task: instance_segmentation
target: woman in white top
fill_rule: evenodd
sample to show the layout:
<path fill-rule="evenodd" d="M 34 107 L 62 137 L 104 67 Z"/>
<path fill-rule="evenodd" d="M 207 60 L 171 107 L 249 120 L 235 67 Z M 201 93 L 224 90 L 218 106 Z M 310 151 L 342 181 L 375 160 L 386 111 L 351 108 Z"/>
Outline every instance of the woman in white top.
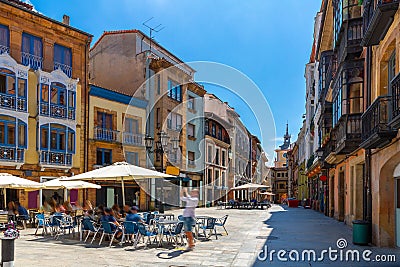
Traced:
<path fill-rule="evenodd" d="M 181 200 L 186 202 L 185 208 L 183 213 L 184 223 L 185 232 L 188 239 L 188 249 L 191 250 L 195 247 L 194 242 L 192 230 L 193 226 L 195 223 L 195 208 L 197 207 L 199 199 L 198 200 L 199 194 L 199 193 L 197 189 L 192 190 L 189 195 L 188 191 L 187 193 L 187 188 L 183 188 L 180 194 L 180 198 Z"/>

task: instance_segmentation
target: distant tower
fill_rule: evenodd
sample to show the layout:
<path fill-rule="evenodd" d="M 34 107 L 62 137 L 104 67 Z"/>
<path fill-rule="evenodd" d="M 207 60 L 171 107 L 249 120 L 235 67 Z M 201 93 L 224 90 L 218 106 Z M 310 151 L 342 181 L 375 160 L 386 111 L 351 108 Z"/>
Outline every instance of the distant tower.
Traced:
<path fill-rule="evenodd" d="M 290 141 L 291 135 L 289 133 L 288 122 L 286 125 L 286 132 L 284 136 L 284 141 L 283 145 L 280 146 L 281 151 L 282 150 L 287 149 L 290 147 Z"/>

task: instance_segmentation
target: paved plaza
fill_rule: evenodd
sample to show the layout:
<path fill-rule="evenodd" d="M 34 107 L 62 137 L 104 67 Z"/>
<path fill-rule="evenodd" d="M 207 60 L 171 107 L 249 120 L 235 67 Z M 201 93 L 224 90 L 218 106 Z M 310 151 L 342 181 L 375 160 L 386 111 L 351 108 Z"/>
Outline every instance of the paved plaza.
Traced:
<path fill-rule="evenodd" d="M 397 260 L 400 259 L 400 251 L 395 249 L 383 249 L 355 246 L 351 245 L 351 228 L 343 224 L 314 211 L 301 208 L 283 208 L 277 205 L 268 210 L 219 210 L 215 208 L 206 208 L 197 209 L 197 215 L 208 215 L 218 217 L 228 214 L 227 228 L 229 235 L 219 235 L 217 240 L 212 236 L 209 241 L 197 241 L 195 251 L 187 252 L 170 247 L 161 248 L 151 245 L 146 249 L 141 245 L 135 250 L 131 245 L 107 247 L 105 241 L 101 247 L 94 245 L 88 245 L 66 237 L 56 240 L 50 237 L 34 236 L 32 228 L 22 232 L 22 237 L 16 241 L 16 257 L 15 266 L 156 266 L 269 266 L 320 266 L 328 264 L 335 266 L 341 265 L 350 266 L 399 266 L 399 263 L 372 263 L 360 262 L 356 264 L 352 262 L 345 263 L 324 261 L 323 263 L 293 262 L 279 262 L 275 255 L 272 262 L 256 260 L 261 248 L 268 246 L 268 251 L 284 249 L 288 251 L 293 250 L 314 249 L 318 251 L 331 247 L 336 248 L 336 241 L 340 238 L 345 238 L 348 243 L 348 248 L 371 249 L 374 255 L 379 254 L 396 254 Z M 181 210 L 177 210 L 172 212 L 179 215 Z M 222 227 L 218 232 L 223 233 Z"/>

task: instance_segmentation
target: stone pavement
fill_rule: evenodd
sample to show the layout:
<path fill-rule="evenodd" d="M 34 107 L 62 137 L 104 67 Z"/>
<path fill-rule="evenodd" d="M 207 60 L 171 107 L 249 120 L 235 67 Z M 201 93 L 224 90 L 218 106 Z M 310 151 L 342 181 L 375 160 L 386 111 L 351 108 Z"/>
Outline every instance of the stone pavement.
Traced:
<path fill-rule="evenodd" d="M 368 246 L 357 246 L 352 244 L 352 228 L 338 221 L 313 210 L 300 208 L 275 208 L 269 212 L 271 213 L 271 218 L 265 222 L 265 226 L 270 230 L 265 244 L 268 248 L 263 251 L 268 251 L 269 256 L 272 250 L 276 251 L 273 255 L 272 262 L 268 259 L 264 260 L 256 260 L 254 266 L 294 266 L 298 267 L 305 266 L 374 266 L 400 266 L 400 249 L 390 248 L 380 248 Z M 379 254 L 382 255 L 395 255 L 397 262 L 376 262 L 374 257 Z M 307 261 L 301 261 L 304 250 L 315 250 L 317 260 Z M 362 256 L 362 252 L 368 249 L 373 252 L 368 258 L 372 260 L 369 262 L 363 260 Z M 356 249 L 359 253 L 360 261 L 353 261 L 352 253 L 346 251 Z M 282 254 L 282 258 L 289 260 L 285 262 L 278 260 L 277 254 L 279 250 L 285 250 L 287 254 Z M 322 250 L 329 250 L 330 246 L 332 250 L 332 260 L 330 260 L 327 252 L 320 257 Z M 299 261 L 296 261 L 296 252 L 290 252 L 295 249 L 299 254 Z M 308 260 L 308 252 L 304 252 L 305 259 Z M 341 252 L 343 261 L 339 260 Z M 318 258 L 324 259 L 318 262 Z M 259 255 L 262 259 L 264 254 Z M 337 244 L 339 238 L 341 241 Z"/>
<path fill-rule="evenodd" d="M 162 248 L 151 246 L 145 250 L 142 245 L 135 250 L 130 246 L 114 246 L 109 249 L 104 241 L 102 246 L 82 244 L 77 240 L 66 238 L 55 240 L 50 237 L 34 236 L 32 229 L 22 231 L 22 237 L 16 241 L 16 257 L 15 266 L 132 266 L 273 266 L 318 266 L 327 265 L 336 266 L 340 265 L 351 266 L 399 266 L 400 254 L 398 249 L 384 249 L 355 246 L 351 244 L 351 228 L 342 223 L 314 211 L 300 208 L 285 208 L 275 205 L 269 211 L 253 210 L 218 210 L 214 208 L 206 208 L 197 209 L 197 215 L 207 215 L 218 217 L 228 214 L 229 216 L 226 227 L 230 235 L 219 235 L 216 241 L 214 236 L 208 241 L 197 240 L 195 251 L 183 252 L 172 247 Z M 267 245 L 268 251 L 284 249 L 288 251 L 295 249 L 315 249 L 317 252 L 330 246 L 336 249 L 336 241 L 340 238 L 345 238 L 348 243 L 348 248 L 371 249 L 374 254 L 396 254 L 397 263 L 383 264 L 375 262 L 369 264 L 365 262 L 356 263 L 323 261 L 323 263 L 305 262 L 279 262 L 275 253 L 273 261 L 260 261 L 255 259 L 263 247 Z M 180 209 L 172 212 L 177 215 L 181 213 Z M 218 229 L 218 233 L 223 233 L 223 229 Z"/>

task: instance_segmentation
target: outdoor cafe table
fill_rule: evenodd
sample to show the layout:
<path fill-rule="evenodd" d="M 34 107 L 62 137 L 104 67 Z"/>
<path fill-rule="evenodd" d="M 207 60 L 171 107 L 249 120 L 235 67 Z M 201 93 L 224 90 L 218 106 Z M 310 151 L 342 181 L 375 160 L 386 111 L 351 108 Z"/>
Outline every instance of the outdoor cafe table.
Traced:
<path fill-rule="evenodd" d="M 178 224 L 180 222 L 177 220 L 161 220 L 163 221 L 158 221 L 157 224 L 159 227 L 159 245 L 162 246 L 163 236 L 164 238 L 164 232 L 167 231 L 167 232 L 173 230 L 170 228 L 174 225 Z"/>
<path fill-rule="evenodd" d="M 213 217 L 205 215 L 200 215 L 202 216 L 196 216 L 196 221 L 195 230 L 196 238 L 198 238 L 199 230 L 199 226 L 201 225 L 206 226 L 206 220 L 210 218 L 214 218 Z"/>
<path fill-rule="evenodd" d="M 169 220 L 173 220 L 175 219 L 175 215 L 171 213 L 165 213 L 163 214 L 156 214 L 155 217 L 159 219 L 159 218 L 163 218 Z"/>

